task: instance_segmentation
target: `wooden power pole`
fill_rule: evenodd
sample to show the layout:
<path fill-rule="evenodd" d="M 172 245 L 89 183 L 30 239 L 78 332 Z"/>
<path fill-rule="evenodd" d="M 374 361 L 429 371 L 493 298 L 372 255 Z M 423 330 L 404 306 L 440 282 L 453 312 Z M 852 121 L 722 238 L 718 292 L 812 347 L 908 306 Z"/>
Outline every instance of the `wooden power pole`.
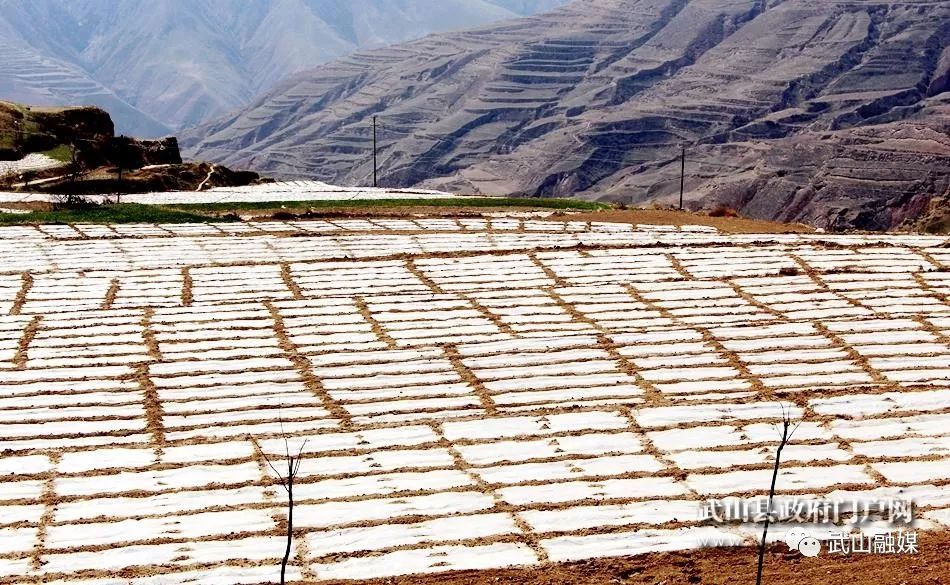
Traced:
<path fill-rule="evenodd" d="M 377 179 L 377 168 L 378 170 L 376 155 L 376 116 L 373 116 L 373 187 L 379 187 L 379 182 Z"/>
<path fill-rule="evenodd" d="M 684 207 L 685 176 L 686 148 L 684 144 L 682 147 L 681 162 L 681 183 L 679 203 L 679 210 L 682 211 Z"/>

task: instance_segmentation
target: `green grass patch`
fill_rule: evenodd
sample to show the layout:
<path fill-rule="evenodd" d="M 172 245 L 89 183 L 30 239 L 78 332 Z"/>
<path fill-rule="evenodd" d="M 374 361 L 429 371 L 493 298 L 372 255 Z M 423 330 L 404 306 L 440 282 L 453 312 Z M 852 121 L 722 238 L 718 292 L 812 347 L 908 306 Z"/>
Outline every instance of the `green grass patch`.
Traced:
<path fill-rule="evenodd" d="M 31 224 L 58 224 L 81 223 L 91 224 L 120 223 L 182 223 L 227 222 L 240 221 L 235 217 L 221 217 L 188 212 L 163 206 L 135 204 L 119 204 L 95 206 L 79 209 L 44 211 L 36 211 L 26 214 L 12 214 L 0 213 L 0 225 Z"/>
<path fill-rule="evenodd" d="M 73 151 L 71 147 L 67 145 L 60 145 L 52 149 L 41 153 L 40 153 L 60 162 L 69 163 L 72 159 Z"/>
<path fill-rule="evenodd" d="M 23 117 L 19 119 L 19 124 L 15 124 L 15 117 L 7 111 L 0 110 L 0 148 L 12 148 L 15 146 L 17 133 L 19 132 L 21 141 L 25 140 L 30 134 L 41 132 L 42 128 L 31 116 L 30 110 L 18 104 L 0 101 L 0 107 L 4 106 L 22 113 Z"/>
<path fill-rule="evenodd" d="M 110 205 L 90 206 L 78 209 L 46 211 L 36 211 L 26 214 L 0 214 L 0 225 L 28 224 L 111 223 L 187 223 L 240 221 L 235 215 L 223 215 L 231 212 L 322 209 L 373 209 L 431 207 L 454 208 L 537 208 L 567 210 L 598 210 L 610 208 L 605 204 L 566 199 L 498 198 L 472 198 L 450 199 L 399 199 L 331 201 L 258 202 L 203 203 L 185 204 L 151 205 L 129 203 Z"/>
<path fill-rule="evenodd" d="M 215 212 L 289 209 L 337 209 L 341 208 L 358 209 L 429 207 L 456 208 L 506 208 L 511 207 L 593 211 L 607 209 L 611 206 L 605 204 L 571 199 L 515 198 L 460 197 L 448 199 L 431 199 L 427 198 L 411 199 L 343 200 L 328 201 L 326 200 L 273 202 L 235 202 L 180 204 L 168 205 L 172 208 L 193 212 Z"/>

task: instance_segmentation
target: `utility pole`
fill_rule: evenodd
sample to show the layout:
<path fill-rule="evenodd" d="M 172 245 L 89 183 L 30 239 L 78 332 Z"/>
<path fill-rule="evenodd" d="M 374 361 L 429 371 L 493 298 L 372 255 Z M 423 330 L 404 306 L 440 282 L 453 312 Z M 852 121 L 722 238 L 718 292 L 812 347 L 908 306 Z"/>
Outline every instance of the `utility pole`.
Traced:
<path fill-rule="evenodd" d="M 79 162 L 78 161 L 78 153 L 76 143 L 72 141 L 71 146 L 71 167 L 70 184 L 74 185 L 76 180 L 76 176 L 78 173 Z"/>
<path fill-rule="evenodd" d="M 21 147 L 23 140 L 21 133 L 21 123 L 19 119 L 14 119 L 13 122 L 15 126 L 13 149 L 17 150 Z"/>
<path fill-rule="evenodd" d="M 682 211 L 684 207 L 685 176 L 686 152 L 686 147 L 685 145 L 682 146 L 681 165 L 681 185 L 679 203 L 679 210 Z"/>
<path fill-rule="evenodd" d="M 373 187 L 378 187 L 379 183 L 377 180 L 377 169 L 379 168 L 376 163 L 376 116 L 373 116 Z"/>

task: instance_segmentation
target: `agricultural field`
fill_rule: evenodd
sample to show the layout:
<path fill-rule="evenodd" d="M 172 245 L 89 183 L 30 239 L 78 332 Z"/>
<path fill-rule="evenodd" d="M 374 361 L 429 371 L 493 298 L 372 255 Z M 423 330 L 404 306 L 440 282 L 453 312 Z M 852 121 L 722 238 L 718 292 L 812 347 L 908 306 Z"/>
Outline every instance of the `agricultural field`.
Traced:
<path fill-rule="evenodd" d="M 915 528 L 935 533 L 950 524 L 950 250 L 947 237 L 899 235 L 727 234 L 707 226 L 638 225 L 550 218 L 468 216 L 170 224 L 28 225 L 0 227 L 0 581 L 13 584 L 138 585 L 274 583 L 284 551 L 287 501 L 268 460 L 279 464 L 287 451 L 303 454 L 295 487 L 294 540 L 289 577 L 293 582 L 360 580 L 460 570 L 485 570 L 719 546 L 752 547 L 762 531 L 753 523 L 712 524 L 700 514 L 708 499 L 766 497 L 784 416 L 797 426 L 777 479 L 778 497 L 907 498 L 916 502 Z M 790 525 L 778 524 L 769 537 L 780 541 Z M 836 527 L 813 526 L 822 538 Z"/>
<path fill-rule="evenodd" d="M 285 181 L 238 187 L 218 187 L 197 192 L 191 191 L 178 191 L 130 194 L 123 195 L 123 200 L 129 203 L 154 204 L 226 203 L 239 202 L 288 202 L 314 200 L 318 201 L 387 200 L 421 199 L 436 200 L 458 198 L 458 196 L 444 192 L 430 190 L 344 187 L 332 185 L 317 181 Z M 41 202 L 55 200 L 56 196 L 42 193 L 0 193 L 0 202 L 9 203 Z M 36 161 L 47 159 L 55 166 L 62 164 L 44 155 L 29 155 L 22 163 L 31 157 Z M 95 201 L 107 200 L 115 196 L 91 195 L 87 199 Z M 0 176 L 5 168 L 0 166 Z M 0 165 L 15 163 L 5 163 L 0 160 Z M 162 167 L 159 165 L 145 169 Z"/>

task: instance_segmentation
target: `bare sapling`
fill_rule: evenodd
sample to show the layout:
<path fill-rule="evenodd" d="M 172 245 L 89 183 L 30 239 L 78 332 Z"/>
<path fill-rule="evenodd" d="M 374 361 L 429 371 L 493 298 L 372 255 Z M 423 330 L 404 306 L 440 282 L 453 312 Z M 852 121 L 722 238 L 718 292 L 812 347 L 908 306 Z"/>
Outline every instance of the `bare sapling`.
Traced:
<path fill-rule="evenodd" d="M 788 412 L 783 405 L 782 408 L 782 421 L 781 438 L 777 449 L 766 512 L 764 522 L 763 532 L 758 552 L 758 560 L 756 585 L 761 585 L 763 572 L 764 560 L 768 531 L 772 515 L 773 505 L 778 475 L 780 469 L 782 452 L 801 424 L 801 421 L 793 429 L 790 410 Z"/>
<path fill-rule="evenodd" d="M 286 470 L 282 472 L 275 466 L 263 451 L 261 452 L 265 460 L 275 474 L 288 497 L 287 525 L 286 534 L 286 547 L 281 566 L 280 585 L 286 585 L 286 570 L 290 559 L 293 542 L 293 523 L 294 501 L 293 491 L 295 479 L 300 469 L 303 451 L 307 443 L 306 439 L 301 445 L 296 456 L 291 455 L 289 443 L 285 435 L 285 460 Z"/>

